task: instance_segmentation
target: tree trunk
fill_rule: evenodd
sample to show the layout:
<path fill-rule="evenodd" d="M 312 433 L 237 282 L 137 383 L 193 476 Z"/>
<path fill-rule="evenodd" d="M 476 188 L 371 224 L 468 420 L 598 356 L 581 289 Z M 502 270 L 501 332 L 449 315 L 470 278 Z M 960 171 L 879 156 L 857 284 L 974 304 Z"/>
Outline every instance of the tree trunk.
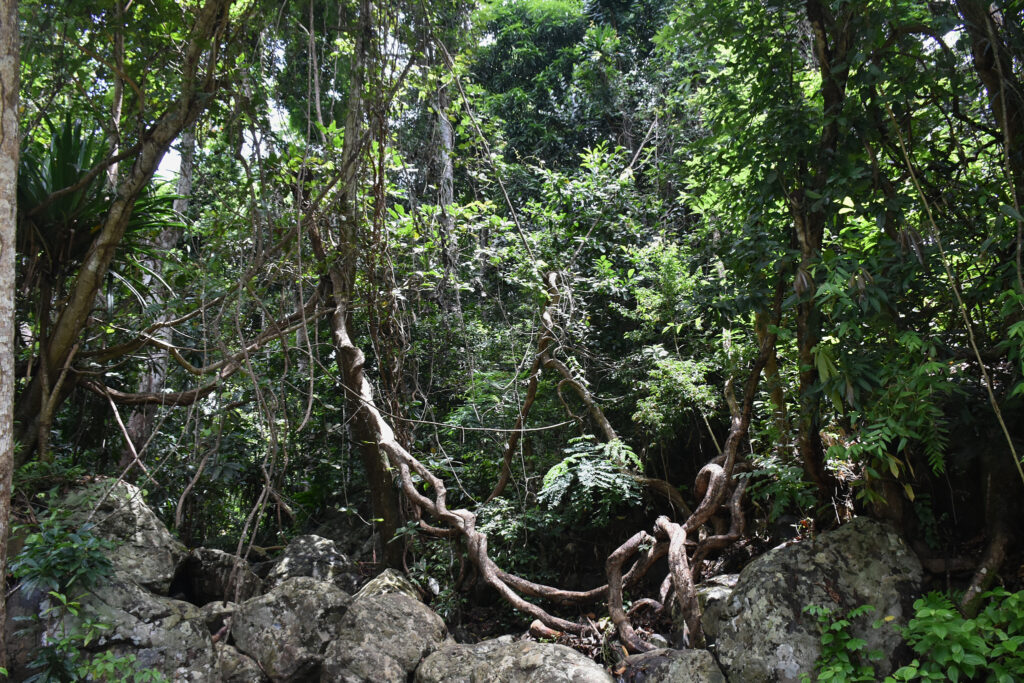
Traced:
<path fill-rule="evenodd" d="M 58 373 L 69 363 L 86 327 L 96 297 L 106 279 L 109 268 L 130 221 L 135 202 L 144 190 L 167 150 L 183 129 L 193 124 L 211 100 L 210 95 L 216 86 L 219 41 L 214 39 L 216 34 L 226 29 L 232 0 L 207 0 L 198 13 L 184 56 L 180 93 L 154 125 L 141 135 L 138 154 L 127 176 L 119 183 L 111 206 L 80 266 L 44 348 L 40 352 L 42 365 Z M 16 400 L 16 437 L 22 444 L 15 458 L 20 465 L 37 446 L 39 418 L 44 407 L 53 402 L 59 405 L 62 395 L 45 387 L 38 372 Z"/>
<path fill-rule="evenodd" d="M 975 69 L 986 90 L 992 115 L 1004 137 L 1003 143 L 1017 201 L 1024 200 L 1024 118 L 1024 90 L 1014 71 L 1014 56 L 1006 42 L 993 15 L 992 4 L 984 0 L 957 0 L 956 5 L 964 20 L 965 28 L 970 39 Z"/>
<path fill-rule="evenodd" d="M 6 586 L 7 546 L 11 505 L 11 489 L 14 460 L 13 408 L 15 375 L 14 368 L 15 233 L 16 229 L 17 175 L 19 152 L 18 107 L 19 83 L 19 42 L 17 0 L 4 0 L 0 6 L 0 70 L 0 586 Z M 0 630 L 6 622 L 6 588 L 0 598 Z M 6 666 L 6 645 L 0 637 L 0 666 Z"/>
<path fill-rule="evenodd" d="M 808 160 L 809 170 L 803 186 L 791 193 L 790 210 L 793 218 L 795 238 L 802 257 L 794 280 L 794 287 L 800 299 L 796 311 L 799 382 L 798 450 L 807 476 L 818 488 L 823 502 L 830 500 L 836 486 L 835 478 L 825 469 L 825 455 L 820 433 L 820 396 L 816 389 L 817 376 L 814 351 L 821 338 L 821 323 L 815 300 L 817 287 L 812 274 L 821 254 L 826 223 L 825 207 L 820 200 L 813 199 L 808 190 L 820 197 L 825 189 L 839 146 L 841 131 L 837 121 L 845 100 L 845 92 L 849 71 L 847 56 L 852 40 L 847 16 L 832 17 L 819 0 L 807 0 L 805 6 L 807 19 L 811 29 L 813 50 L 821 77 L 822 115 L 823 123 L 815 158 Z"/>
<path fill-rule="evenodd" d="M 454 146 L 454 129 L 448 117 L 448 110 L 452 104 L 448 86 L 442 81 L 435 92 L 434 99 L 436 130 L 433 165 L 437 180 L 437 191 L 438 221 L 441 249 L 441 256 L 444 278 L 439 294 L 442 307 L 448 311 L 461 312 L 461 299 L 457 283 L 453 287 L 452 280 L 458 261 L 458 242 L 455 234 L 453 217 L 449 210 L 454 201 L 454 191 L 452 153 Z"/>
<path fill-rule="evenodd" d="M 114 49 L 114 69 L 111 77 L 113 82 L 113 99 L 111 107 L 111 124 L 108 134 L 108 143 L 111 155 L 115 155 L 119 152 L 121 137 L 121 120 L 124 96 L 124 60 L 125 54 L 124 31 L 124 9 L 122 1 L 118 0 L 115 4 L 114 16 L 116 26 L 113 37 Z M 118 183 L 119 163 L 113 163 L 107 170 L 107 184 L 110 189 L 115 189 Z"/>
<path fill-rule="evenodd" d="M 1001 133 L 1007 171 L 1011 185 L 1011 200 L 1019 214 L 1024 199 L 1024 90 L 1014 71 L 1014 58 L 1021 59 L 1024 55 L 1013 53 L 1012 44 L 1005 40 L 994 12 L 995 5 L 981 0 L 957 0 L 956 4 L 971 42 L 974 67 L 987 93 L 991 112 Z M 982 458 L 982 465 L 986 474 L 986 525 L 987 545 L 980 564 L 961 600 L 961 610 L 973 617 L 980 607 L 980 596 L 991 584 L 1005 561 L 1014 523 L 1009 519 L 1011 510 L 1016 510 L 1018 476 L 1002 461 L 996 461 L 987 452 Z M 1022 270 L 1022 224 L 1018 219 L 1016 247 L 1017 285 L 1024 292 Z M 992 405 L 999 410 L 993 396 Z"/>
<path fill-rule="evenodd" d="M 785 454 L 789 453 L 790 441 L 789 424 L 784 390 L 782 380 L 779 374 L 777 353 L 773 345 L 765 363 L 764 376 L 773 406 L 773 420 L 779 436 L 778 451 Z M 759 345 L 764 343 L 769 333 L 770 315 L 768 311 L 760 311 L 755 314 L 755 329 Z"/>
<path fill-rule="evenodd" d="M 352 300 L 354 291 L 360 247 L 358 226 L 361 216 L 358 199 L 359 181 L 366 129 L 364 122 L 365 101 L 362 95 L 366 81 L 367 61 L 373 35 L 372 26 L 372 6 L 370 0 L 360 0 L 359 15 L 342 151 L 339 211 L 341 217 L 338 256 L 329 265 L 328 276 L 332 286 L 335 312 L 332 318 L 332 329 L 337 361 L 352 416 L 352 439 L 358 446 L 370 489 L 371 503 L 379 532 L 384 564 L 397 568 L 402 566 L 404 553 L 403 545 L 391 542 L 401 524 L 400 502 L 392 471 L 380 446 L 382 439 L 373 426 L 376 422 L 368 411 L 375 411 L 372 392 L 363 372 L 365 356 L 352 340 Z M 314 226 L 311 232 L 318 257 L 326 260 L 327 252 Z"/>

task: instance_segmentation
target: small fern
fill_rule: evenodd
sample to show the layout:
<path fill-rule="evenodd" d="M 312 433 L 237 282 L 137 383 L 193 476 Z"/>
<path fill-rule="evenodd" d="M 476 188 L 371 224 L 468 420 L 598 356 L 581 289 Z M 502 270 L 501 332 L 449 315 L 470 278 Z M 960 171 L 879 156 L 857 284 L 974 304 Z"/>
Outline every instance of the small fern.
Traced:
<path fill-rule="evenodd" d="M 597 526 L 605 525 L 617 513 L 640 501 L 639 487 L 626 469 L 640 466 L 639 458 L 630 448 L 618 440 L 603 444 L 596 443 L 592 436 L 574 438 L 564 450 L 566 457 L 546 472 L 538 499 L 545 508 L 558 511 L 568 522 Z"/>

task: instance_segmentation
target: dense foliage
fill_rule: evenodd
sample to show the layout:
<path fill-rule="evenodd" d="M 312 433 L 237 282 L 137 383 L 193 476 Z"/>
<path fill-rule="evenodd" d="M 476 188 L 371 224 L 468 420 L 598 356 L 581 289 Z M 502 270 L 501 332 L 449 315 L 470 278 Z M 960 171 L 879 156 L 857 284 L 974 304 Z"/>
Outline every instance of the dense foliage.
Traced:
<path fill-rule="evenodd" d="M 187 544 L 221 547 L 271 546 L 339 514 L 381 530 L 381 559 L 432 576 L 456 620 L 466 597 L 459 541 L 419 535 L 419 513 L 399 501 L 403 472 L 387 464 L 366 431 L 366 401 L 354 379 L 365 373 L 396 440 L 447 485 L 447 505 L 477 512 L 493 558 L 506 568 L 561 585 L 591 585 L 610 551 L 661 514 L 682 515 L 701 501 L 694 476 L 724 451 L 746 413 L 732 484 L 747 482 L 746 535 L 768 541 L 789 517 L 827 528 L 860 513 L 888 517 L 935 557 L 980 554 L 985 571 L 961 586 L 968 611 L 1019 546 L 1024 360 L 1023 202 L 1024 196 L 1024 37 L 1020 3 L 810 0 L 498 0 L 480 3 L 153 0 L 147 3 L 22 1 L 22 161 L 20 173 L 16 355 L 18 463 L 145 480 L 158 511 Z M 59 591 L 30 544 L 16 571 Z M 414 470 L 410 482 L 424 496 L 438 488 Z M 366 355 L 359 368 L 347 351 L 349 341 Z M 31 539 L 61 531 L 51 519 Z"/>

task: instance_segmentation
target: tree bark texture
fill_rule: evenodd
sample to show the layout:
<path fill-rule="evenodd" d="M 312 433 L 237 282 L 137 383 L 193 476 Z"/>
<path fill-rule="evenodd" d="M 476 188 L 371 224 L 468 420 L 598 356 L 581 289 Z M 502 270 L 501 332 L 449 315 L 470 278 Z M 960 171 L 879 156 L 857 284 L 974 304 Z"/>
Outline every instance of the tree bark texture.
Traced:
<path fill-rule="evenodd" d="M 435 122 L 435 138 L 433 164 L 437 182 L 438 221 L 444 279 L 439 296 L 443 308 L 450 311 L 461 312 L 461 299 L 457 285 L 453 287 L 452 282 L 458 262 L 458 239 L 455 233 L 454 219 L 449 210 L 454 202 L 454 179 L 452 157 L 454 146 L 454 129 L 448 115 L 448 111 L 451 105 L 451 98 L 448 85 L 440 82 L 434 94 Z"/>
<path fill-rule="evenodd" d="M 798 417 L 798 450 L 807 476 L 816 485 L 823 500 L 830 500 L 836 487 L 835 478 L 825 469 L 825 455 L 820 433 L 820 394 L 816 391 L 817 375 L 814 353 L 821 336 L 821 323 L 815 300 L 817 288 L 813 273 L 821 254 L 827 218 L 823 202 L 813 199 L 809 191 L 821 198 L 826 185 L 842 134 L 838 119 L 844 104 L 846 86 L 849 74 L 848 55 L 853 40 L 847 16 L 833 17 L 820 0 L 806 0 L 806 16 L 810 26 L 813 51 L 821 75 L 822 115 L 823 122 L 815 158 L 806 160 L 805 182 L 791 194 L 790 209 L 793 218 L 795 239 L 801 255 L 794 283 L 799 299 L 796 311 L 800 409 Z"/>
<path fill-rule="evenodd" d="M 7 554 L 11 505 L 11 490 L 14 462 L 13 404 L 14 398 L 14 338 L 15 240 L 17 213 L 17 175 L 19 155 L 18 105 L 19 99 L 19 40 L 17 0 L 3 0 L 0 4 L 0 585 L 6 585 Z M 0 628 L 6 621 L 6 589 L 0 597 Z M 6 645 L 0 637 L 0 666 L 6 666 Z"/>
<path fill-rule="evenodd" d="M 404 548 L 392 539 L 401 525 L 401 511 L 398 492 L 395 487 L 395 473 L 381 445 L 390 440 L 400 447 L 374 404 L 373 391 L 363 372 L 366 357 L 352 339 L 352 305 L 360 247 L 359 222 L 362 218 L 358 198 L 361 163 L 366 137 L 364 89 L 368 56 L 373 38 L 372 16 L 373 8 L 370 0 L 360 0 L 359 13 L 343 142 L 339 194 L 340 229 L 334 253 L 328 253 L 328 243 L 315 224 L 311 226 L 310 233 L 318 258 L 328 263 L 328 273 L 333 299 L 332 333 L 336 357 L 352 419 L 351 436 L 359 450 L 370 489 L 371 504 L 379 532 L 384 564 L 394 567 L 402 567 Z M 381 432 L 380 424 L 386 427 L 386 434 Z"/>
<path fill-rule="evenodd" d="M 975 69 L 986 90 L 992 115 L 1004 137 L 1003 143 L 1011 173 L 1017 202 L 1024 200 L 1024 123 L 1024 91 L 1020 80 L 1014 70 L 1014 57 L 1021 59 L 1024 55 L 1012 53 L 994 13 L 994 5 L 984 0 L 957 0 L 956 4 L 971 42 L 972 55 Z"/>
<path fill-rule="evenodd" d="M 124 70 L 125 48 L 123 24 L 124 16 L 124 9 L 122 0 L 116 0 L 114 11 L 114 21 L 116 25 L 113 33 L 114 61 L 114 67 L 111 77 L 113 84 L 113 100 L 111 106 L 111 125 L 108 131 L 108 142 L 111 156 L 118 155 L 121 142 L 121 120 L 124 97 Z M 107 169 L 107 185 L 112 189 L 117 187 L 119 168 L 119 164 L 114 162 Z"/>

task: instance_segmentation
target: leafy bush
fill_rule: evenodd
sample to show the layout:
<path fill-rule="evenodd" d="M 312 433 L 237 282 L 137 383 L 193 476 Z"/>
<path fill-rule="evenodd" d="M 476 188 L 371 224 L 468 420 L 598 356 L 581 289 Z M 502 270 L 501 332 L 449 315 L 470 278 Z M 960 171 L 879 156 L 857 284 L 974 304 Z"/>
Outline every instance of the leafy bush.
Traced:
<path fill-rule="evenodd" d="M 615 513 L 639 503 L 641 498 L 639 486 L 630 474 L 624 470 L 628 467 L 641 467 L 637 455 L 619 440 L 601 444 L 595 443 L 592 436 L 574 438 L 564 450 L 566 457 L 545 474 L 538 501 L 551 511 L 557 510 L 567 523 L 595 527 L 605 526 Z"/>
<path fill-rule="evenodd" d="M 13 486 L 15 490 L 31 498 L 39 497 L 45 499 L 47 491 L 79 479 L 87 474 L 86 469 L 80 465 L 71 463 L 68 459 L 56 458 L 52 461 L 33 460 L 26 463 L 16 470 L 14 474 Z M 15 447 L 16 452 L 20 447 L 17 443 Z"/>
<path fill-rule="evenodd" d="M 982 595 L 986 604 L 976 618 L 968 619 L 961 616 L 947 597 L 940 593 L 931 593 L 915 602 L 915 616 L 902 631 L 904 638 L 920 658 L 897 670 L 890 679 L 897 681 L 928 680 L 983 680 L 1003 683 L 1024 680 L 1024 592 L 1010 593 L 1000 588 Z"/>
<path fill-rule="evenodd" d="M 877 675 L 871 661 L 881 658 L 882 652 L 875 650 L 865 651 L 866 641 L 852 636 L 848 630 L 852 620 L 872 612 L 876 609 L 871 605 L 863 605 L 850 610 L 842 617 L 834 618 L 834 611 L 826 607 L 809 604 L 803 611 L 812 615 L 817 619 L 821 633 L 822 654 L 815 665 L 818 675 L 817 680 L 856 681 L 876 681 Z M 803 674 L 800 681 L 810 681 L 810 675 Z"/>
<path fill-rule="evenodd" d="M 755 453 L 750 457 L 756 469 L 749 472 L 738 473 L 737 477 L 751 480 L 748 491 L 753 500 L 768 506 L 767 518 L 769 522 L 774 522 L 786 512 L 799 512 L 801 515 L 814 508 L 815 502 L 814 486 L 803 478 L 803 468 L 797 464 L 784 462 L 776 453 L 763 455 Z"/>
<path fill-rule="evenodd" d="M 706 383 L 706 378 L 711 369 L 708 363 L 675 357 L 659 345 L 645 349 L 644 355 L 649 357 L 653 366 L 650 370 L 647 379 L 641 383 L 646 395 L 637 404 L 637 410 L 633 417 L 636 422 L 646 427 L 655 434 L 662 437 L 671 437 L 684 423 L 685 412 L 695 411 L 699 414 L 711 412 L 719 402 L 714 389 Z"/>
<path fill-rule="evenodd" d="M 1024 592 L 1012 593 L 1000 588 L 982 595 L 985 605 L 976 618 L 964 618 L 945 595 L 935 591 L 914 602 L 915 614 L 906 627 L 899 629 L 904 639 L 919 657 L 884 679 L 886 683 L 921 680 L 942 681 L 979 680 L 1010 683 L 1024 679 Z M 874 611 L 871 605 L 859 606 L 838 619 L 829 608 L 810 605 L 803 610 L 817 617 L 821 631 L 822 654 L 815 666 L 818 673 L 817 680 L 856 681 L 873 681 L 879 679 L 870 661 L 880 657 L 877 651 L 864 652 L 865 640 L 852 637 L 848 630 L 852 619 Z M 874 622 L 877 629 L 892 617 Z M 811 676 L 804 674 L 800 680 L 809 681 Z"/>
<path fill-rule="evenodd" d="M 79 525 L 69 522 L 67 513 L 52 504 L 48 514 L 40 519 L 38 529 L 26 536 L 23 549 L 11 564 L 12 575 L 21 580 L 24 590 L 66 593 L 73 587 L 88 589 L 110 574 L 112 567 L 105 553 L 113 549 L 114 545 L 111 541 L 98 537 L 93 533 L 94 525 L 87 523 Z"/>
<path fill-rule="evenodd" d="M 490 554 L 495 561 L 503 563 L 511 568 L 529 568 L 533 576 L 543 575 L 543 558 L 538 555 L 535 544 L 530 542 L 530 537 L 534 530 L 546 530 L 552 525 L 549 515 L 535 508 L 522 509 L 510 500 L 503 498 L 498 498 L 477 509 L 479 530 L 488 536 Z"/>

